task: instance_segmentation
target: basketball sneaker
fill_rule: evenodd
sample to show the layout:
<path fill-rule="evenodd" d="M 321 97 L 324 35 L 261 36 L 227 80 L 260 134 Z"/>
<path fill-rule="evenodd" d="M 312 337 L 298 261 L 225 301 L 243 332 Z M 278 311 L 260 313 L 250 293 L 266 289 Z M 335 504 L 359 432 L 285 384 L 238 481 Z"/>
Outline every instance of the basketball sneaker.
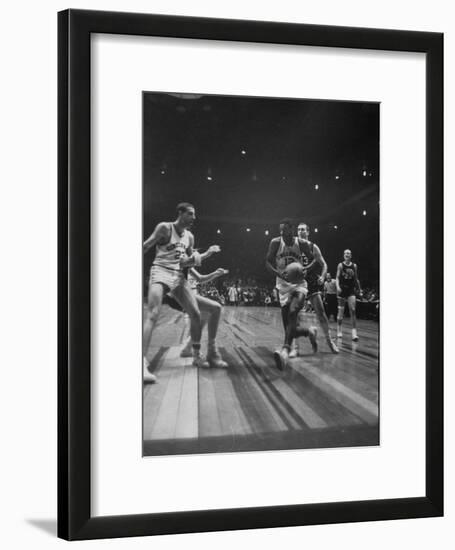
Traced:
<path fill-rule="evenodd" d="M 291 359 L 295 358 L 299 356 L 299 347 L 297 342 L 293 342 L 292 347 L 291 345 L 291 350 L 289 354 L 289 359 Z"/>
<path fill-rule="evenodd" d="M 289 356 L 289 352 L 287 348 L 284 347 L 280 350 L 276 350 L 273 354 L 276 365 L 276 366 L 280 371 L 284 371 L 286 368 L 288 362 Z"/>
<path fill-rule="evenodd" d="M 192 365 L 196 367 L 206 368 L 210 366 L 209 365 L 208 361 L 203 358 L 200 353 L 201 352 L 193 352 L 193 358 Z"/>
<path fill-rule="evenodd" d="M 337 354 L 339 353 L 339 350 L 337 346 L 330 336 L 328 339 L 327 337 L 327 342 L 328 346 L 332 353 Z"/>
<path fill-rule="evenodd" d="M 144 356 L 143 361 L 143 382 L 146 384 L 155 383 L 157 379 L 156 380 L 156 376 L 149 371 L 149 363 L 148 361 Z"/>
<path fill-rule="evenodd" d="M 309 331 L 308 337 L 310 341 L 313 351 L 313 353 L 317 353 L 318 349 L 317 338 L 317 328 L 315 327 L 311 327 L 307 330 Z"/>
<path fill-rule="evenodd" d="M 210 367 L 217 368 L 227 368 L 228 366 L 227 362 L 224 361 L 221 356 L 216 346 L 214 346 L 209 348 L 207 355 L 207 361 Z"/>
<path fill-rule="evenodd" d="M 356 342 L 357 341 L 359 340 L 356 329 L 352 329 L 352 340 Z"/>

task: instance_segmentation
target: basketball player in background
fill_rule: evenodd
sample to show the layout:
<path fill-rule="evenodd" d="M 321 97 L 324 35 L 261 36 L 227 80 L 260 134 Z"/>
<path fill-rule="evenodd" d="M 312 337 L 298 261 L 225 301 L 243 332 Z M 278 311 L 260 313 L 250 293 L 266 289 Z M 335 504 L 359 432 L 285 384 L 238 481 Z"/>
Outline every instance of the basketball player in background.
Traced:
<path fill-rule="evenodd" d="M 280 237 L 273 238 L 270 242 L 266 258 L 266 267 L 268 271 L 276 276 L 276 287 L 278 291 L 283 324 L 285 332 L 284 344 L 281 350 L 274 351 L 274 359 L 279 370 L 284 370 L 288 363 L 291 346 L 297 329 L 298 315 L 304 304 L 305 297 L 307 293 L 306 283 L 304 279 L 299 283 L 292 283 L 286 280 L 285 268 L 291 263 L 298 262 L 303 266 L 302 259 L 303 243 L 300 243 L 298 238 L 294 236 L 294 228 L 291 219 L 283 219 L 279 225 Z M 317 352 L 316 331 L 315 327 L 301 327 L 299 331 L 299 336 L 308 336 L 314 352 Z"/>
<path fill-rule="evenodd" d="M 173 222 L 160 222 L 143 245 L 144 253 L 156 246 L 156 254 L 150 272 L 147 305 L 144 322 L 143 333 L 143 379 L 145 383 L 153 383 L 157 380 L 154 375 L 149 372 L 149 363 L 146 355 L 149 347 L 153 329 L 158 319 L 164 295 L 172 291 L 173 296 L 179 303 L 190 318 L 191 324 L 190 328 L 193 351 L 193 366 L 209 366 L 200 353 L 201 327 L 201 320 L 200 311 L 195 297 L 184 274 L 183 269 L 201 265 L 203 260 L 220 250 L 217 245 L 212 246 L 203 254 L 194 251 L 194 236 L 189 230 L 192 226 L 196 217 L 194 205 L 184 202 L 177 205 L 177 219 Z"/>
<path fill-rule="evenodd" d="M 338 297 L 338 314 L 337 323 L 338 329 L 337 334 L 338 338 L 342 338 L 342 322 L 344 315 L 345 304 L 347 302 L 350 314 L 352 326 L 352 341 L 358 341 L 356 325 L 356 290 L 361 297 L 362 293 L 358 275 L 357 265 L 352 262 L 352 255 L 351 250 L 347 249 L 344 252 L 344 261 L 338 264 L 336 278 Z"/>
<path fill-rule="evenodd" d="M 298 226 L 298 235 L 300 242 L 304 243 L 302 256 L 303 260 L 303 264 L 307 272 L 306 279 L 308 286 L 308 295 L 307 297 L 311 304 L 326 338 L 326 341 L 332 353 L 340 353 L 331 336 L 329 324 L 322 299 L 323 287 L 327 272 L 327 265 L 318 246 L 309 240 L 309 236 L 310 230 L 308 224 L 301 222 Z"/>

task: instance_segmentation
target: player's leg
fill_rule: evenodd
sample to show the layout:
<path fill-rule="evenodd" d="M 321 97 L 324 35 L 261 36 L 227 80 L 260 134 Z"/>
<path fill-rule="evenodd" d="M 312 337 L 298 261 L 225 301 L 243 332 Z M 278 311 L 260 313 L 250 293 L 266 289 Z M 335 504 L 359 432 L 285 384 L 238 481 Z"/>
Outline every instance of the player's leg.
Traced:
<path fill-rule="evenodd" d="M 201 342 L 201 316 L 195 295 L 186 280 L 185 280 L 173 290 L 173 296 L 180 304 L 184 310 L 189 315 L 190 321 L 190 332 L 192 341 L 193 353 L 193 365 L 198 366 L 208 366 L 207 362 L 202 359 L 200 352 Z"/>
<path fill-rule="evenodd" d="M 292 316 L 290 323 L 291 327 L 291 335 L 295 342 L 296 342 L 299 337 L 308 337 L 309 339 L 314 353 L 316 353 L 318 348 L 317 343 L 317 328 L 313 326 L 308 326 L 304 323 L 299 325 L 299 318 L 301 313 L 303 313 L 303 308 L 305 305 L 305 301 L 304 297 L 301 303 L 297 302 L 298 309 L 295 324 Z M 300 317 L 303 318 L 303 315 Z"/>
<path fill-rule="evenodd" d="M 180 357 L 192 357 L 193 355 L 193 351 L 191 335 L 189 335 L 185 344 L 180 353 Z M 204 327 L 207 325 L 209 314 L 208 312 L 204 311 L 200 308 L 201 318 L 201 332 L 203 332 Z M 189 321 L 189 316 L 188 319 Z"/>
<path fill-rule="evenodd" d="M 222 311 L 222 306 L 218 302 L 201 296 L 197 296 L 197 301 L 202 317 L 206 317 L 208 320 L 207 332 L 208 330 L 208 343 L 207 360 L 212 367 L 223 368 L 227 367 L 228 365 L 222 358 L 217 348 L 216 341 L 217 334 Z"/>
<path fill-rule="evenodd" d="M 203 325 L 207 324 L 208 336 L 209 341 L 215 341 L 221 316 L 222 308 L 221 304 L 220 304 L 214 300 L 198 295 L 196 298 L 197 304 L 200 310 L 201 315 L 201 319 L 206 321 L 202 321 Z"/>
<path fill-rule="evenodd" d="M 188 314 L 185 312 L 179 302 L 170 294 L 164 295 L 163 300 L 163 305 L 167 305 L 174 310 L 184 314 L 185 325 L 190 326 Z M 180 357 L 184 357 L 184 358 L 193 356 L 192 347 L 192 343 L 190 335 L 184 347 L 180 353 Z M 204 321 L 204 317 L 201 312 L 201 324 L 203 327 L 207 320 Z"/>
<path fill-rule="evenodd" d="M 288 294 L 287 299 L 288 301 L 283 305 L 281 307 L 281 314 L 284 331 L 285 335 L 287 330 L 289 319 L 290 297 Z M 298 356 L 298 348 L 296 342 L 297 341 L 293 341 L 291 345 L 291 350 L 289 354 L 290 359 Z"/>
<path fill-rule="evenodd" d="M 344 315 L 345 306 L 346 300 L 343 296 L 338 296 L 338 305 L 337 326 L 337 337 L 340 338 L 342 337 L 342 323 Z"/>
<path fill-rule="evenodd" d="M 351 319 L 352 327 L 352 340 L 357 342 L 358 338 L 356 324 L 356 296 L 352 295 L 348 297 L 347 301 Z"/>
<path fill-rule="evenodd" d="M 292 342 L 296 336 L 297 331 L 298 315 L 304 304 L 305 296 L 304 292 L 293 292 L 290 297 L 288 317 L 283 348 L 274 352 L 274 357 L 278 370 L 284 370 L 287 365 Z M 305 335 L 309 336 L 311 329 L 305 329 Z"/>
<path fill-rule="evenodd" d="M 153 383 L 156 381 L 156 377 L 148 371 L 149 364 L 147 357 L 147 352 L 149 347 L 152 334 L 155 325 L 158 319 L 165 289 L 162 283 L 150 283 L 149 286 L 148 293 L 147 306 L 144 317 L 143 336 L 143 378 L 145 383 Z"/>
<path fill-rule="evenodd" d="M 290 303 L 288 302 L 281 306 L 281 314 L 284 331 L 285 334 L 287 329 L 288 324 L 289 312 Z"/>
<path fill-rule="evenodd" d="M 321 327 L 325 336 L 328 345 L 330 349 L 334 354 L 339 353 L 338 349 L 331 337 L 328 319 L 325 310 L 320 293 L 319 292 L 312 294 L 309 298 L 318 320 L 319 324 Z"/>

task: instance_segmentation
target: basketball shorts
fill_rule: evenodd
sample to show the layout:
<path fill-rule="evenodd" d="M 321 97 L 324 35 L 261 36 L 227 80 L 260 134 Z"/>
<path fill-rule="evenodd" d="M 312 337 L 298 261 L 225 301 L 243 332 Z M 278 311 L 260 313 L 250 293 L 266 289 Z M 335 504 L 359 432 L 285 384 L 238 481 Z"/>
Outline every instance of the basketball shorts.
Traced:
<path fill-rule="evenodd" d="M 277 278 L 276 283 L 276 287 L 278 291 L 279 296 L 280 306 L 283 307 L 291 300 L 295 293 L 302 293 L 307 295 L 307 285 L 306 281 L 296 284 L 290 283 L 280 278 Z"/>
<path fill-rule="evenodd" d="M 181 285 L 186 280 L 183 274 L 180 270 L 176 270 L 157 265 L 152 265 L 150 272 L 150 277 L 149 284 L 153 284 L 158 283 L 164 285 L 167 292 L 174 290 L 177 286 Z"/>
<path fill-rule="evenodd" d="M 341 287 L 341 293 L 338 294 L 338 297 L 344 299 L 346 299 L 350 297 L 351 296 L 355 296 L 355 289 L 353 288 L 345 287 Z"/>

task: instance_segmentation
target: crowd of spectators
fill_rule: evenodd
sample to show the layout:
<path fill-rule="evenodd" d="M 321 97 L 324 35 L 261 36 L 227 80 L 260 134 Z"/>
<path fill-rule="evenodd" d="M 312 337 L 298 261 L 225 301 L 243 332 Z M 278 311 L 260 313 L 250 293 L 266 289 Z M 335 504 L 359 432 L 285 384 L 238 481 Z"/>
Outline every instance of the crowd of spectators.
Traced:
<path fill-rule="evenodd" d="M 205 284 L 199 285 L 198 290 L 200 294 L 207 297 L 215 300 L 224 305 L 241 306 L 279 306 L 278 297 L 276 291 L 273 287 L 269 287 L 256 281 L 255 279 L 238 279 L 236 280 L 230 279 L 228 280 L 218 281 Z"/>
<path fill-rule="evenodd" d="M 277 291 L 272 285 L 268 286 L 252 278 L 226 279 L 198 285 L 198 292 L 202 295 L 214 300 L 224 305 L 228 305 L 238 307 L 259 306 L 268 307 L 279 307 L 279 300 Z M 379 316 L 379 293 L 373 285 L 368 285 L 363 289 L 362 294 L 357 296 L 357 313 L 359 318 L 373 319 L 378 320 Z M 330 310 L 330 298 L 326 291 L 331 288 L 326 283 L 323 295 L 324 301 L 326 305 L 328 314 L 332 313 Z M 308 301 L 305 306 L 305 311 L 311 312 L 311 305 Z M 334 319 L 335 314 L 331 315 Z"/>

